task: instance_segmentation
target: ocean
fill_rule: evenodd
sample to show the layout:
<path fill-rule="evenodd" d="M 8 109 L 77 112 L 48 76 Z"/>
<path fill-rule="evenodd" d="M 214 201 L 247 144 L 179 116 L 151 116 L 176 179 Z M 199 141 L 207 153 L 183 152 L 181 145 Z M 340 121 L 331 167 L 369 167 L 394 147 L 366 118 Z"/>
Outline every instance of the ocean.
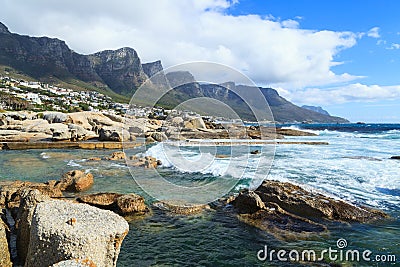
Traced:
<path fill-rule="evenodd" d="M 235 181 L 232 191 L 236 192 L 242 188 L 255 188 L 264 179 L 288 181 L 318 192 L 359 205 L 365 205 L 385 211 L 392 217 L 386 220 L 367 224 L 351 224 L 332 222 L 327 225 L 330 232 L 320 235 L 283 238 L 273 233 L 263 231 L 239 221 L 229 207 L 207 210 L 200 214 L 187 216 L 170 214 L 155 209 L 149 214 L 130 221 L 130 231 L 124 240 L 117 266 L 302 266 L 311 266 L 304 263 L 283 261 L 277 259 L 260 261 L 256 254 L 267 246 L 271 250 L 312 250 L 318 253 L 330 248 L 339 250 L 337 240 L 346 241 L 346 246 L 339 248 L 360 251 L 371 251 L 370 261 L 361 261 L 338 259 L 332 261 L 345 266 L 394 266 L 400 262 L 400 160 L 389 159 L 393 156 L 400 156 L 400 124 L 300 124 L 279 126 L 313 132 L 318 136 L 296 137 L 285 137 L 289 141 L 325 141 L 330 145 L 297 145 L 289 144 L 243 147 L 177 147 L 159 143 L 146 148 L 126 151 L 130 154 L 150 155 L 162 160 L 163 166 L 157 171 L 166 181 L 185 186 L 201 185 L 220 180 Z M 62 173 L 74 169 L 84 169 L 94 174 L 95 184 L 89 192 L 107 192 L 137 193 L 144 196 L 149 205 L 156 200 L 153 196 L 147 195 L 132 177 L 140 178 L 139 182 L 147 179 L 157 183 L 158 178 L 152 170 L 138 168 L 131 170 L 122 162 L 103 161 L 99 162 L 87 161 L 90 157 L 105 157 L 114 152 L 109 150 L 29 150 L 25 151 L 1 151 L 0 164 L 0 179 L 37 181 L 44 182 L 51 179 L 59 179 Z M 209 159 L 210 155 L 223 155 L 213 159 L 203 166 L 190 166 L 180 163 L 178 159 L 195 162 L 200 158 Z M 249 155 L 248 151 L 257 149 L 263 152 L 257 155 Z M 161 188 L 158 196 L 169 197 L 165 194 Z M 330 261 L 325 254 L 324 260 Z"/>

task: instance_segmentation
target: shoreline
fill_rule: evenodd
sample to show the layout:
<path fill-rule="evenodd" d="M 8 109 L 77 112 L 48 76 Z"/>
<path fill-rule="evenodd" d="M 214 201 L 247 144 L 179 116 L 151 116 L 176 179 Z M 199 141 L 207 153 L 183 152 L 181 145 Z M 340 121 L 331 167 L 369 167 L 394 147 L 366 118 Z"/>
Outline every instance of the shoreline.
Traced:
<path fill-rule="evenodd" d="M 90 142 L 86 141 L 78 142 L 56 142 L 48 141 L 26 142 L 15 141 L 13 142 L 0 142 L 0 150 L 17 150 L 40 149 L 85 149 L 89 150 L 104 149 L 112 149 L 135 148 L 145 144 L 142 142 L 106 142 L 96 141 Z M 164 143 L 166 144 L 176 146 L 231 146 L 254 145 L 329 145 L 329 142 L 317 141 L 254 141 L 245 139 L 232 141 L 220 141 L 216 140 L 194 141 L 189 140 L 184 142 L 174 141 Z"/>
<path fill-rule="evenodd" d="M 16 150 L 39 149 L 85 149 L 89 150 L 100 149 L 113 149 L 132 148 L 137 147 L 142 145 L 144 143 L 132 142 L 106 142 L 96 141 L 90 142 L 86 141 L 78 142 L 61 142 L 63 141 L 57 142 L 48 141 L 26 142 L 22 142 L 16 141 L 14 142 L 0 142 L 0 150 Z"/>

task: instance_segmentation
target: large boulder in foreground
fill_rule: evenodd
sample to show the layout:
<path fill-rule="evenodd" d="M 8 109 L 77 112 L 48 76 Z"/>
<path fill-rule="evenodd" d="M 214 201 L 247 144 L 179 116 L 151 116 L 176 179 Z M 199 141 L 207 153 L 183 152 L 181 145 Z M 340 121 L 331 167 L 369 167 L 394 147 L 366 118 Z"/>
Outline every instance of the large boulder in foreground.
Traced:
<path fill-rule="evenodd" d="M 145 203 L 144 198 L 138 195 L 134 194 L 130 194 L 106 193 L 96 193 L 98 194 L 93 194 L 79 197 L 78 200 L 79 202 L 88 204 L 99 208 L 106 209 L 110 210 L 122 216 L 127 216 L 135 214 L 139 214 L 149 211 Z"/>
<path fill-rule="evenodd" d="M 8 228 L 6 224 L 4 222 L 1 217 L 3 217 L 2 211 L 0 208 L 0 266 L 5 267 L 11 267 L 12 265 L 9 249 L 7 237 Z"/>
<path fill-rule="evenodd" d="M 37 204 L 44 201 L 50 200 L 50 197 L 41 193 L 36 189 L 24 189 L 21 194 L 21 199 L 16 219 L 15 224 L 17 231 L 17 243 L 18 255 L 21 262 L 25 262 L 28 251 L 28 246 L 30 242 L 31 221 L 32 221 L 33 214 Z"/>
<path fill-rule="evenodd" d="M 84 204 L 77 204 L 64 201 L 50 200 L 37 204 L 32 220 L 29 248 L 25 267 L 50 266 L 64 260 L 72 260 L 79 259 L 92 261 L 98 267 L 108 267 L 115 266 L 119 255 L 121 244 L 129 229 L 128 223 L 121 217 L 111 211 L 103 210 Z"/>
<path fill-rule="evenodd" d="M 64 191 L 75 192 L 79 192 L 87 190 L 94 184 L 94 178 L 92 174 L 90 173 L 85 173 L 85 171 L 81 170 L 73 170 L 63 174 L 59 183 L 57 183 L 57 187 L 61 189 L 60 190 Z"/>
<path fill-rule="evenodd" d="M 387 217 L 386 213 L 366 207 L 358 207 L 349 203 L 339 200 L 333 199 L 318 193 L 309 192 L 298 186 L 290 183 L 265 180 L 254 192 L 259 195 L 263 202 L 267 203 L 270 202 L 275 203 L 284 210 L 295 215 L 311 219 L 324 219 L 351 222 L 366 222 Z"/>

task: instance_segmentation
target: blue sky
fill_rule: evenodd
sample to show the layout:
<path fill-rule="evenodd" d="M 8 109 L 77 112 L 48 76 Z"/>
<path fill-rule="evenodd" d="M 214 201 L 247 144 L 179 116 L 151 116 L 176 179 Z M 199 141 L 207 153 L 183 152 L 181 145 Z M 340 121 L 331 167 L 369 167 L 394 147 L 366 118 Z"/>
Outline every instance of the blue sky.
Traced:
<path fill-rule="evenodd" d="M 394 0 L 260 0 L 256 1 L 244 0 L 235 1 L 221 0 L 154 0 L 80 1 L 76 0 L 64 1 L 39 0 L 35 1 L 13 0 L 1 0 L 0 20 L 14 32 L 38 36 L 44 35 L 64 39 L 73 50 L 82 53 L 91 53 L 101 50 L 129 46 L 135 48 L 144 62 L 161 59 L 165 67 L 190 61 L 211 61 L 225 64 L 240 70 L 260 85 L 276 88 L 280 94 L 295 103 L 322 106 L 332 114 L 347 118 L 352 121 L 381 122 L 400 122 L 400 77 L 397 73 L 400 68 L 400 1 Z"/>
<path fill-rule="evenodd" d="M 242 0 L 238 4 L 231 7 L 228 12 L 234 15 L 244 15 L 250 13 L 264 15 L 271 15 L 278 20 L 284 20 L 293 19 L 299 22 L 300 28 L 307 29 L 341 31 L 350 31 L 356 33 L 365 33 L 374 28 L 378 27 L 377 38 L 362 38 L 358 40 L 356 45 L 348 49 L 341 51 L 335 59 L 345 63 L 331 68 L 337 73 L 345 72 L 364 77 L 357 81 L 363 84 L 370 85 L 392 86 L 400 84 L 400 45 L 400 21 L 399 17 L 400 11 L 400 1 L 394 0 L 377 1 L 373 0 L 343 0 L 325 1 L 303 0 L 266 0 L 262 1 Z M 396 99 L 384 99 L 376 101 L 372 99 L 368 101 L 354 101 L 346 103 L 321 104 L 332 113 L 348 118 L 353 121 L 388 122 L 400 122 L 400 100 Z"/>

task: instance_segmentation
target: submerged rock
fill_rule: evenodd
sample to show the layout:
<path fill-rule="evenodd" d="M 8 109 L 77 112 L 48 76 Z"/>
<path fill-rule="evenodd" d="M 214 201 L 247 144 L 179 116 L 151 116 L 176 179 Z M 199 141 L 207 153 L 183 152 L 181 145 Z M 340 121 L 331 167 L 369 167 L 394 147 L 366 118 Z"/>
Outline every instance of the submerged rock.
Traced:
<path fill-rule="evenodd" d="M 132 156 L 128 162 L 128 166 L 136 167 L 153 168 L 157 168 L 157 166 L 162 165 L 162 162 L 153 157 L 149 156 L 145 156 L 144 158 L 138 158 L 134 156 L 133 158 Z"/>
<path fill-rule="evenodd" d="M 153 204 L 153 206 L 161 210 L 167 211 L 175 214 L 188 215 L 200 213 L 207 209 L 210 209 L 210 206 L 207 204 L 195 204 L 183 203 L 185 202 L 180 203 L 175 201 L 174 202 L 168 201 L 161 201 Z"/>
<path fill-rule="evenodd" d="M 276 133 L 279 134 L 286 136 L 317 136 L 317 134 L 309 132 L 293 129 L 276 128 Z"/>
<path fill-rule="evenodd" d="M 285 240 L 305 238 L 313 234 L 327 233 L 327 228 L 323 225 L 302 217 L 291 214 L 282 209 L 277 205 L 271 203 L 265 208 L 252 213 L 239 215 L 239 219 L 242 221 L 274 235 L 277 239 Z"/>
<path fill-rule="evenodd" d="M 79 192 L 87 190 L 94 184 L 94 179 L 92 174 L 90 173 L 86 173 L 82 170 L 74 170 L 66 173 L 62 175 L 61 181 L 55 185 L 63 191 L 75 192 Z"/>
<path fill-rule="evenodd" d="M 391 159 L 400 160 L 400 156 L 392 156 Z"/>
<path fill-rule="evenodd" d="M 92 261 L 95 266 L 100 267 L 108 267 L 115 266 L 119 255 L 121 244 L 129 230 L 129 225 L 123 218 L 110 211 L 103 210 L 84 204 L 79 204 L 62 201 L 49 200 L 37 204 L 36 208 L 33 215 L 30 236 L 30 242 L 25 267 L 50 266 L 64 260 L 68 260 L 83 259 Z"/>
<path fill-rule="evenodd" d="M 106 193 L 96 193 L 98 194 L 93 194 L 79 197 L 78 200 L 79 202 L 84 203 L 100 208 L 110 210 L 122 216 L 127 216 L 139 213 L 149 212 L 144 200 L 144 198 L 138 195 L 134 194 L 130 194 Z"/>
<path fill-rule="evenodd" d="M 253 150 L 255 151 L 251 151 L 250 154 L 257 155 L 255 154 L 259 154 L 262 153 L 258 150 Z"/>
<path fill-rule="evenodd" d="M 108 160 L 122 160 L 126 158 L 126 154 L 125 153 L 121 151 L 116 151 L 118 152 L 113 152 L 110 157 L 106 158 Z"/>

